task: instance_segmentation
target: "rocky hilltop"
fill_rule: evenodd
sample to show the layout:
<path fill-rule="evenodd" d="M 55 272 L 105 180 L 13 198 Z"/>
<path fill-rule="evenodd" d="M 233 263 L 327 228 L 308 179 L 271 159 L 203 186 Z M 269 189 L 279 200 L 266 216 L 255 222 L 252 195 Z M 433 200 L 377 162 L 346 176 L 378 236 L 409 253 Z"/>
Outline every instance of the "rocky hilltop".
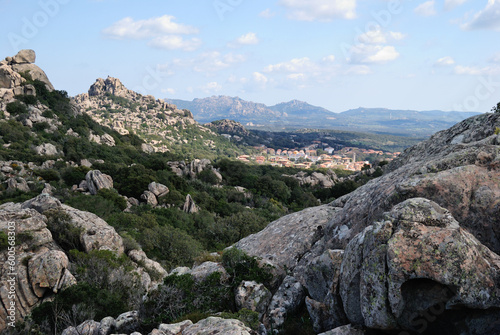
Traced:
<path fill-rule="evenodd" d="M 74 97 L 75 104 L 100 124 L 107 126 L 122 134 L 127 134 L 132 131 L 144 139 L 151 146 L 152 150 L 162 152 L 168 151 L 173 144 L 181 144 L 184 139 L 180 139 L 179 133 L 183 127 L 193 127 L 202 132 L 211 133 L 208 129 L 197 124 L 189 110 L 180 110 L 175 106 L 160 99 L 156 99 L 150 95 L 144 96 L 128 89 L 116 78 L 109 77 L 105 79 L 100 78 L 91 86 L 88 92 Z M 214 146 L 213 141 L 206 140 L 202 143 L 207 146 Z M 204 136 L 200 135 L 192 140 L 202 140 Z"/>
<path fill-rule="evenodd" d="M 22 76 L 28 72 L 33 81 L 37 79 L 44 83 L 49 91 L 53 91 L 54 88 L 44 71 L 41 68 L 34 64 L 37 56 L 33 50 L 21 50 L 19 53 L 12 57 L 7 57 L 0 62 L 0 109 L 5 109 L 5 104 L 9 101 L 13 100 L 14 96 L 24 94 L 35 95 L 35 88 L 31 85 L 23 85 L 27 80 Z"/>

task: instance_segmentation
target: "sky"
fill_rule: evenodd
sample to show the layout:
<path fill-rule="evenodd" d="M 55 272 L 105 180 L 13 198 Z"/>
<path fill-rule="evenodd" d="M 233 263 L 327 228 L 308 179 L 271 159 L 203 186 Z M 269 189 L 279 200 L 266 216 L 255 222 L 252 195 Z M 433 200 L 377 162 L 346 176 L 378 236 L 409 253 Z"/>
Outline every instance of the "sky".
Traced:
<path fill-rule="evenodd" d="M 203 0 L 0 0 L 0 58 L 15 55 L 20 49 L 34 49 L 37 55 L 36 64 L 45 71 L 56 89 L 65 90 L 72 96 L 86 92 L 96 79 L 110 76 L 118 78 L 130 89 L 159 98 L 191 100 L 216 95 L 238 96 L 243 99 L 270 105 L 297 99 L 338 112 L 359 107 L 381 107 L 394 109 L 471 111 L 488 112 L 500 99 L 500 0 Z"/>

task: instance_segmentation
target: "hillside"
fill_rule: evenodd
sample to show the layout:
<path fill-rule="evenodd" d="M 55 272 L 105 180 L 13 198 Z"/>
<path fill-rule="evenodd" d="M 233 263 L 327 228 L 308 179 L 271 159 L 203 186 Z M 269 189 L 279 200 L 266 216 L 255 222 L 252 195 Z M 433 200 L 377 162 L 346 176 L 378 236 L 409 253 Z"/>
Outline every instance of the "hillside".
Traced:
<path fill-rule="evenodd" d="M 150 96 L 144 96 L 126 88 L 119 79 L 109 77 L 105 79 L 99 78 L 90 88 L 88 93 L 80 94 L 73 98 L 73 102 L 82 112 L 87 114 L 100 124 L 108 127 L 123 135 L 134 133 L 146 142 L 144 150 L 152 152 L 170 152 L 178 154 L 188 159 L 201 158 L 207 158 L 212 159 L 219 156 L 236 157 L 240 149 L 208 128 L 202 126 L 195 121 L 191 113 L 187 110 L 180 110 L 176 106 Z"/>
<path fill-rule="evenodd" d="M 331 129 L 350 131 L 358 131 L 420 137 L 429 136 L 437 131 L 445 129 L 471 116 L 479 114 L 472 112 L 415 111 L 409 110 L 392 110 L 380 108 L 360 108 L 339 113 L 334 113 L 321 107 L 311 105 L 305 102 L 294 100 L 272 106 L 245 101 L 239 98 L 233 98 L 225 96 L 215 96 L 204 99 L 196 99 L 192 101 L 172 100 L 167 101 L 177 104 L 181 108 L 189 109 L 193 114 L 195 119 L 201 122 L 209 122 L 220 119 L 228 118 L 242 123 L 256 129 L 277 131 L 287 129 L 299 129 L 308 128 Z"/>
<path fill-rule="evenodd" d="M 310 171 L 249 165 L 227 159 L 186 161 L 184 156 L 161 150 L 147 150 L 147 143 L 134 133 L 134 118 L 128 126 L 112 129 L 104 124 L 121 120 L 100 117 L 104 113 L 123 107 L 119 114 L 148 119 L 149 111 L 166 114 L 165 120 L 174 120 L 180 137 L 188 126 L 199 127 L 188 114 L 162 102 L 125 91 L 126 101 L 115 95 L 125 90 L 116 79 L 98 80 L 87 96 L 71 100 L 65 91 L 54 89 L 47 76 L 34 79 L 30 71 L 17 72 L 18 63 L 36 72 L 34 51 L 25 50 L 0 62 L 0 292 L 0 329 L 5 334 L 63 335 L 126 334 L 130 335 L 273 334 L 360 334 L 498 335 L 500 331 L 500 133 L 500 103 L 495 112 L 472 116 L 408 149 L 387 165 L 348 175 L 341 171 Z M 214 123 L 214 129 L 242 134 L 246 129 L 231 120 Z M 151 121 L 146 127 L 166 127 L 168 122 Z M 147 100 L 152 105 L 144 112 L 140 108 Z M 89 103 L 87 114 L 77 104 Z M 141 134 L 148 141 L 148 129 Z"/>

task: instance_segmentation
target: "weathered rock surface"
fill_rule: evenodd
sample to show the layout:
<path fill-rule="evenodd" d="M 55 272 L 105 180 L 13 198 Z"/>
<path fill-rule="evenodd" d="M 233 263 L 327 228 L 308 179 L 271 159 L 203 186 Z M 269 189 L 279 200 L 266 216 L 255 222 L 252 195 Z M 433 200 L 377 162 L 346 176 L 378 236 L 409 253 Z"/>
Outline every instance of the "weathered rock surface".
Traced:
<path fill-rule="evenodd" d="M 235 298 L 236 306 L 238 310 L 245 308 L 259 313 L 259 319 L 261 320 L 271 300 L 272 296 L 271 292 L 262 284 L 259 284 L 254 281 L 243 281 L 237 288 L 235 294 Z"/>
<path fill-rule="evenodd" d="M 113 188 L 113 181 L 111 176 L 104 174 L 98 170 L 91 170 L 86 174 L 86 178 L 87 186 L 89 191 L 92 195 L 96 195 L 100 189 L 109 189 Z"/>
<path fill-rule="evenodd" d="M 67 213 L 71 218 L 72 224 L 83 229 L 80 240 L 85 251 L 89 252 L 93 250 L 111 250 L 121 255 L 124 251 L 123 242 L 121 237 L 114 228 L 109 225 L 103 220 L 96 215 L 92 213 L 78 210 L 72 207 L 65 205 L 61 205 L 60 209 Z"/>
<path fill-rule="evenodd" d="M 59 154 L 58 150 L 57 150 L 56 146 L 50 143 L 45 143 L 43 144 L 38 146 L 34 148 L 36 154 L 43 156 L 55 156 Z"/>
<path fill-rule="evenodd" d="M 100 327 L 100 323 L 92 320 L 88 320 L 76 327 L 70 327 L 66 329 L 62 332 L 62 335 L 94 335 L 99 334 Z"/>
<path fill-rule="evenodd" d="M 237 335 L 248 335 L 252 334 L 252 330 L 244 325 L 244 323 L 238 320 L 227 319 L 223 319 L 218 317 L 209 317 L 209 318 L 202 320 L 197 323 L 186 328 L 182 333 L 182 335 L 191 335 L 214 334 Z"/>
<path fill-rule="evenodd" d="M 431 201 L 421 198 L 408 200 L 398 205 L 386 216 L 386 220 L 368 227 L 348 244 L 343 258 L 340 291 L 346 314 L 351 323 L 364 325 L 370 328 L 390 330 L 401 329 L 417 332 L 421 329 L 417 319 L 426 312 L 434 311 L 434 319 L 439 320 L 439 327 L 445 327 L 449 329 L 460 329 L 460 324 L 454 319 L 478 309 L 485 310 L 498 308 L 491 311 L 500 317 L 500 257 L 483 245 L 473 236 L 461 227 L 449 212 Z M 467 326 L 473 334 L 478 332 L 472 320 Z"/>
<path fill-rule="evenodd" d="M 141 196 L 141 200 L 143 200 L 147 204 L 152 206 L 153 207 L 157 206 L 158 205 L 158 201 L 155 195 L 151 192 L 147 190 L 146 192 L 145 190 Z"/>
<path fill-rule="evenodd" d="M 159 263 L 148 258 L 144 251 L 140 250 L 131 250 L 128 254 L 129 258 L 138 264 L 142 266 L 149 272 L 157 274 L 160 281 L 169 274 Z"/>
<path fill-rule="evenodd" d="M 188 327 L 194 325 L 192 324 L 194 323 L 189 320 L 187 320 L 182 322 L 174 324 L 160 324 L 158 328 L 159 331 L 164 333 L 166 335 L 173 335 L 182 334 L 183 331 Z"/>
<path fill-rule="evenodd" d="M 13 266 L 17 274 L 15 281 L 16 320 L 22 320 L 33 308 L 39 304 L 46 290 L 56 292 L 75 283 L 74 276 L 67 270 L 68 259 L 53 243 L 52 236 L 46 225 L 46 218 L 34 209 L 26 208 L 21 208 L 21 204 L 8 203 L 0 206 L 0 231 L 4 232 L 13 231 L 8 227 L 15 227 L 17 245 L 15 250 L 16 262 Z M 8 282 L 10 270 L 8 248 L 0 252 L 0 330 L 6 328 L 7 312 L 4 306 L 9 306 L 10 301 L 8 297 L 11 290 Z"/>
<path fill-rule="evenodd" d="M 28 185 L 25 179 L 21 177 L 17 178 L 13 178 L 11 177 L 6 181 L 7 187 L 7 191 L 13 191 L 18 190 L 24 192 L 29 192 L 30 190 Z"/>
<path fill-rule="evenodd" d="M 339 180 L 335 173 L 332 170 L 329 175 L 318 172 L 314 172 L 309 175 L 306 171 L 302 171 L 294 175 L 282 175 L 284 176 L 296 179 L 301 186 L 309 185 L 310 186 L 319 186 L 323 188 L 329 188 L 335 185 L 335 183 Z"/>
<path fill-rule="evenodd" d="M 184 203 L 183 207 L 183 211 L 190 214 L 193 213 L 195 213 L 199 211 L 199 209 L 190 195 L 189 193 L 186 197 L 185 203 Z"/>
<path fill-rule="evenodd" d="M 187 164 L 183 161 L 171 162 L 167 162 L 171 168 L 173 172 L 180 176 L 188 176 L 194 179 L 199 173 L 207 169 L 211 169 L 215 174 L 220 182 L 222 181 L 222 177 L 218 171 L 211 167 L 211 161 L 207 159 L 196 159 Z"/>
<path fill-rule="evenodd" d="M 15 64 L 34 63 L 35 63 L 36 57 L 35 51 L 30 49 L 25 49 L 20 51 L 13 57 L 12 58 L 12 63 Z"/>
<path fill-rule="evenodd" d="M 220 264 L 215 262 L 208 261 L 192 268 L 189 272 L 193 277 L 197 281 L 203 281 L 212 274 L 217 272 L 221 274 L 221 281 L 226 281 L 229 277 L 224 267 Z"/>
<path fill-rule="evenodd" d="M 169 191 L 168 187 L 162 184 L 154 182 L 153 182 L 148 185 L 148 190 L 153 193 L 156 197 L 161 197 L 166 195 L 170 192 Z"/>
<path fill-rule="evenodd" d="M 235 247 L 244 251 L 249 255 L 259 257 L 268 261 L 275 266 L 288 269 L 293 270 L 303 255 L 310 250 L 315 243 L 323 237 L 324 229 L 326 225 L 337 209 L 329 205 L 325 205 L 317 207 L 309 208 L 297 213 L 290 214 L 271 223 L 262 231 L 244 238 L 235 244 Z"/>
<path fill-rule="evenodd" d="M 277 292 L 273 296 L 268 308 L 268 312 L 264 320 L 264 324 L 269 327 L 279 328 L 283 325 L 287 315 L 291 314 L 296 312 L 304 301 L 305 295 L 305 291 L 302 285 L 293 277 L 287 276 L 283 281 Z"/>
<path fill-rule="evenodd" d="M 320 335 L 363 335 L 367 333 L 362 329 L 356 328 L 349 324 L 350 325 L 345 325 L 323 333 L 319 334 Z"/>
<path fill-rule="evenodd" d="M 39 298 L 43 297 L 47 289 L 51 289 L 55 293 L 57 293 L 59 288 L 65 288 L 70 286 L 76 284 L 76 280 L 70 273 L 68 276 L 66 269 L 68 268 L 69 260 L 63 251 L 52 250 L 41 254 L 39 254 L 29 260 L 28 265 L 28 272 L 32 287 L 35 293 Z M 67 277 L 63 279 L 69 282 L 63 284 L 62 282 L 65 272 Z"/>

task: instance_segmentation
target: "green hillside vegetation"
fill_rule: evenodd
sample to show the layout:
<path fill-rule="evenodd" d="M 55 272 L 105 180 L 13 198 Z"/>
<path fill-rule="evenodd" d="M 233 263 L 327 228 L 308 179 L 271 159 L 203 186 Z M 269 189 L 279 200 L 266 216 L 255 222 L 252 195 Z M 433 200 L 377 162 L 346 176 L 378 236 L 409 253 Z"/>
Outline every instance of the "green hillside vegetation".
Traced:
<path fill-rule="evenodd" d="M 41 333 L 60 333 L 62 325 L 55 317 L 56 307 L 71 310 L 76 300 L 80 312 L 71 316 L 80 321 L 95 317 L 112 316 L 137 308 L 148 316 L 142 319 L 144 330 L 158 323 L 205 316 L 215 311 L 226 311 L 225 316 L 242 320 L 251 326 L 256 324 L 256 313 L 244 310 L 234 314 L 234 288 L 242 279 L 257 280 L 265 283 L 270 274 L 256 266 L 256 260 L 243 254 L 234 255 L 221 252 L 225 248 L 253 233 L 260 231 L 270 222 L 286 214 L 330 201 L 351 191 L 371 178 L 366 176 L 340 183 L 329 189 L 300 185 L 296 179 L 282 176 L 297 174 L 298 169 L 251 165 L 225 158 L 235 145 L 212 135 L 227 146 L 210 152 L 213 167 L 224 177 L 221 183 L 211 169 L 204 170 L 193 178 L 179 176 L 171 170 L 168 162 L 203 156 L 209 152 L 197 144 L 186 143 L 169 152 L 147 154 L 141 150 L 142 139 L 133 133 L 123 135 L 92 120 L 90 116 L 75 111 L 65 91 L 49 92 L 41 81 L 29 80 L 36 88 L 37 96 L 18 96 L 16 101 L 7 104 L 8 118 L 4 113 L 0 119 L 0 160 L 22 161 L 25 166 L 11 165 L 14 170 L 26 169 L 30 192 L 5 191 L 5 176 L 0 187 L 0 203 L 25 201 L 39 194 L 47 182 L 55 188 L 54 196 L 67 205 L 94 213 L 113 226 L 123 239 L 126 251 L 141 248 L 150 258 L 158 261 L 168 270 L 184 265 L 188 266 L 215 257 L 209 252 L 218 252 L 226 268 L 232 271 L 229 284 L 220 284 L 220 278 L 211 276 L 204 281 L 195 285 L 191 278 L 166 277 L 164 287 L 176 288 L 171 292 L 159 292 L 164 299 L 179 298 L 182 305 L 168 314 L 152 312 L 156 307 L 141 303 L 140 293 L 134 290 L 136 278 L 127 274 L 130 260 L 105 251 L 85 253 L 79 239 L 80 232 L 63 211 L 46 211 L 47 225 L 59 246 L 64 250 L 75 267 L 78 284 L 56 296 L 55 301 L 45 303 L 34 310 L 31 317 L 22 327 L 34 321 Z M 83 159 L 93 160 L 93 168 L 113 177 L 114 189 L 103 189 L 93 196 L 71 191 L 72 185 L 78 185 L 91 168 L 73 164 Z M 127 202 L 123 196 L 138 198 L 153 180 L 169 187 L 169 193 L 159 199 L 160 208 L 142 204 L 124 212 Z M 31 106 L 42 108 L 41 104 L 48 106 L 43 115 L 47 121 L 43 124 L 36 123 L 29 127 L 22 124 L 29 116 Z M 99 135 L 107 134 L 113 137 L 116 146 L 101 145 L 88 140 L 91 133 Z M 35 153 L 34 147 L 46 143 L 54 145 L 59 152 L 53 156 L 41 156 Z M 198 212 L 189 214 L 180 209 L 189 193 L 199 208 Z M 50 159 L 55 160 L 53 168 L 32 168 L 28 161 L 38 165 Z M 110 283 L 109 276 L 113 270 L 125 271 L 120 281 Z M 182 133 L 195 135 L 196 130 L 185 127 Z M 193 293 L 203 298 L 193 305 Z M 0 247 L 5 247 L 5 236 L 0 235 Z M 80 136 L 67 135 L 70 128 Z M 346 176 L 345 172 L 337 171 L 340 176 Z"/>

